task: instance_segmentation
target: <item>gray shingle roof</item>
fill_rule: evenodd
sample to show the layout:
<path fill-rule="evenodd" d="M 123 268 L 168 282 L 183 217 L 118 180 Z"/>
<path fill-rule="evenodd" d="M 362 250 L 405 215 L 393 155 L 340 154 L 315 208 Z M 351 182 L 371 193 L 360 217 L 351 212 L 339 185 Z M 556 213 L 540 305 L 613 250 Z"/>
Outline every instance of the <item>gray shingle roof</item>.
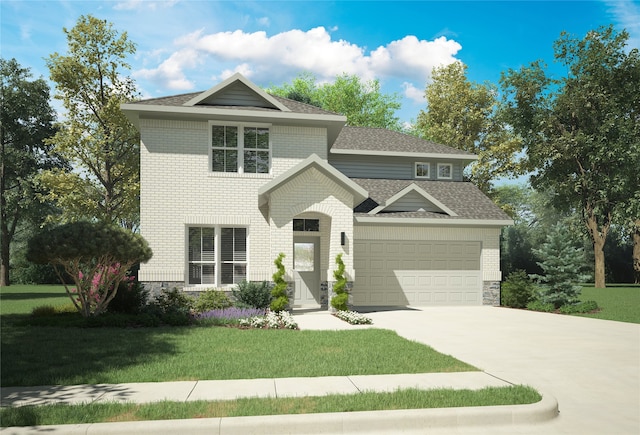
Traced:
<path fill-rule="evenodd" d="M 133 104 L 167 106 L 182 106 L 187 102 L 203 93 L 201 92 L 190 93 L 142 100 L 131 103 Z M 294 113 L 328 115 L 336 115 L 336 113 L 330 112 L 314 106 L 274 95 L 270 95 L 284 105 Z M 279 112 L 278 109 L 250 106 L 214 106 L 218 108 L 237 110 L 247 110 L 258 111 Z M 212 106 L 203 105 L 201 106 L 192 106 L 196 108 L 200 107 L 207 108 Z"/>
<path fill-rule="evenodd" d="M 510 220 L 510 217 L 497 206 L 473 184 L 468 182 L 436 181 L 399 180 L 383 179 L 361 179 L 356 178 L 352 180 L 368 191 L 370 199 L 366 201 L 360 206 L 356 207 L 354 216 L 418 218 L 433 218 L 451 220 L 465 219 L 484 220 Z M 363 212 L 376 208 L 370 200 L 375 201 L 379 205 L 383 205 L 390 198 L 411 184 L 415 184 L 458 215 L 454 217 L 443 213 L 423 212 L 400 212 L 380 213 L 376 215 L 369 215 Z"/>
<path fill-rule="evenodd" d="M 399 152 L 422 153 L 456 154 L 462 156 L 468 155 L 472 159 L 474 155 L 465 151 L 454 148 L 419 138 L 415 136 L 402 133 L 381 128 L 345 126 L 342 130 L 331 150 L 383 151 L 390 152 Z"/>

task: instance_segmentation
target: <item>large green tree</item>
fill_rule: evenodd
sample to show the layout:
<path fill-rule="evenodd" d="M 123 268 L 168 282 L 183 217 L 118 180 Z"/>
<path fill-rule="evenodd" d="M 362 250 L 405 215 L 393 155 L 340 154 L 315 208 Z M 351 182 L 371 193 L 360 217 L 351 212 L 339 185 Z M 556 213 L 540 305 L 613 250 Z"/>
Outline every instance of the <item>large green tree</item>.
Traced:
<path fill-rule="evenodd" d="M 135 52 L 135 45 L 127 39 L 127 34 L 114 30 L 112 24 L 91 16 L 81 16 L 72 30 L 64 29 L 69 49 L 65 56 L 54 52 L 47 60 L 52 80 L 56 86 L 55 97 L 61 100 L 66 111 L 58 132 L 50 141 L 58 152 L 73 164 L 74 171 L 50 171 L 43 174 L 42 180 L 51 190 L 49 198 L 55 200 L 63 211 L 63 219 L 69 221 L 88 218 L 118 224 L 132 229 L 139 222 L 139 135 L 120 109 L 120 104 L 135 99 L 137 95 L 134 83 L 125 73 L 130 67 L 125 58 Z"/>
<path fill-rule="evenodd" d="M 637 49 L 627 49 L 628 34 L 624 31 L 618 33 L 610 26 L 589 32 L 582 40 L 563 33 L 554 45 L 555 59 L 567 69 L 567 75 L 559 79 L 550 78 L 543 63 L 538 61 L 518 70 L 509 70 L 501 79 L 505 95 L 505 115 L 515 131 L 523 138 L 531 168 L 536 171 L 531 184 L 536 188 L 550 188 L 556 193 L 555 202 L 566 209 L 578 211 L 593 243 L 596 288 L 605 288 L 605 264 L 604 249 L 616 206 L 630 199 L 637 188 L 629 178 L 640 166 L 640 57 Z"/>
<path fill-rule="evenodd" d="M 50 155 L 50 147 L 43 141 L 53 134 L 54 112 L 49 103 L 49 88 L 43 78 L 32 80 L 29 69 L 21 67 L 15 59 L 8 60 L 0 59 L 0 218 L 0 286 L 10 286 L 10 260 L 11 244 L 19 228 L 26 228 L 28 223 L 40 224 L 43 211 L 42 204 L 36 200 L 36 193 L 41 192 L 35 177 L 40 171 L 57 165 L 59 161 Z"/>
<path fill-rule="evenodd" d="M 333 83 L 318 84 L 315 76 L 309 73 L 302 73 L 291 82 L 279 86 L 268 88 L 268 92 L 273 94 L 316 106 L 329 111 L 341 114 L 347 117 L 347 124 L 353 126 L 376 127 L 397 130 L 402 129 L 399 119 L 395 114 L 400 107 L 400 97 L 395 94 L 382 94 L 379 80 L 362 81 L 357 75 L 340 74 Z"/>
<path fill-rule="evenodd" d="M 448 65 L 434 68 L 432 75 L 433 81 L 427 85 L 425 92 L 427 107 L 419 113 L 414 130 L 424 138 L 478 155 L 478 161 L 471 165 L 470 179 L 487 194 L 491 189 L 491 181 L 499 177 L 520 175 L 524 172 L 518 158 L 518 153 L 522 147 L 521 141 L 506 125 L 499 115 L 499 100 L 496 86 L 488 83 L 480 84 L 467 80 L 467 66 L 458 61 Z"/>

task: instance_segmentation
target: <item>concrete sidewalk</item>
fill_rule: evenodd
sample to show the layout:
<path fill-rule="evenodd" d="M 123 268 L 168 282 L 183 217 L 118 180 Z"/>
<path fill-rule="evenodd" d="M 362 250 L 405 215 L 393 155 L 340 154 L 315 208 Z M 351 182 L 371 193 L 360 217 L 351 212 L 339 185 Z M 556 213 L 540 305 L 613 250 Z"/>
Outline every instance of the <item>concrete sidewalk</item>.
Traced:
<path fill-rule="evenodd" d="M 295 378 L 187 381 L 175 382 L 87 385 L 1 388 L 1 406 L 22 406 L 31 405 L 101 403 L 110 402 L 133 403 L 147 403 L 165 401 L 185 402 L 202 400 L 206 401 L 227 400 L 250 397 L 267 398 L 317 396 L 333 394 L 353 394 L 370 391 L 383 392 L 391 392 L 401 388 L 436 389 L 444 388 L 477 390 L 487 387 L 499 387 L 512 385 L 507 382 L 482 372 L 463 372 L 459 373 L 439 373 L 344 376 Z"/>
<path fill-rule="evenodd" d="M 551 395 L 543 394 L 542 401 L 530 405 L 358 412 L 214 418 L 200 419 L 19 427 L 0 428 L 2 434 L 20 435 L 44 432 L 52 434 L 76 435 L 151 434 L 156 435 L 182 433 L 193 435 L 277 434 L 422 433 L 427 429 L 446 432 L 463 427 L 481 427 L 489 433 L 528 433 L 521 430 L 556 418 L 559 405 Z M 24 388 L 2 388 L 2 406 L 20 406 L 59 403 L 70 404 L 112 402 L 147 403 L 163 401 L 230 400 L 243 397 L 290 397 L 321 396 L 329 394 L 352 394 L 368 391 L 384 392 L 404 388 L 436 389 L 445 388 L 476 390 L 491 386 L 507 386 L 512 384 L 482 372 L 463 372 L 331 377 L 179 382 L 97 385 L 57 386 Z"/>

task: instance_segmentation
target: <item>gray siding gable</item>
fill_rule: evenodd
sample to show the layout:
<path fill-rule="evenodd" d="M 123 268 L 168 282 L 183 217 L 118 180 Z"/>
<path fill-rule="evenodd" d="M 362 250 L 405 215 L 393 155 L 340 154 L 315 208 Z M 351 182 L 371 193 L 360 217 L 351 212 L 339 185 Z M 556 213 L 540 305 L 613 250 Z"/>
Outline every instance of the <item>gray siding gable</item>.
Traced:
<path fill-rule="evenodd" d="M 453 172 L 452 179 L 446 181 L 463 181 L 463 170 L 466 165 L 459 161 L 452 161 L 444 159 L 428 159 L 420 157 L 406 157 L 355 155 L 330 154 L 329 161 L 334 167 L 349 177 L 358 178 L 396 179 L 409 180 L 413 179 L 426 180 L 437 180 L 437 163 L 451 163 Z M 415 165 L 417 162 L 430 164 L 429 178 L 415 178 Z"/>
<path fill-rule="evenodd" d="M 201 102 L 197 105 L 227 106 L 258 107 L 272 109 L 277 109 L 274 105 L 262 98 L 244 84 L 240 82 L 235 82 Z"/>

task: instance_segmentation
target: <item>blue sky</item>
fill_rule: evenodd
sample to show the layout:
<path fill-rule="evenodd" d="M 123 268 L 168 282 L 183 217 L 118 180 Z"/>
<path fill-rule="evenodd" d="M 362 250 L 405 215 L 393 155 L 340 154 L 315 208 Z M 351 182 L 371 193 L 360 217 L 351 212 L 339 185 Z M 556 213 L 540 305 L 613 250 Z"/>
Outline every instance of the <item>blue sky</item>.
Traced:
<path fill-rule="evenodd" d="M 113 23 L 117 30 L 127 32 L 130 40 L 137 44 L 137 54 L 130 59 L 131 73 L 144 97 L 157 97 L 207 89 L 235 72 L 241 72 L 261 86 L 280 85 L 304 71 L 311 71 L 321 81 L 329 81 L 342 72 L 356 74 L 364 79 L 379 78 L 383 92 L 400 94 L 403 108 L 397 113 L 403 121 L 413 120 L 426 105 L 422 98 L 432 67 L 458 61 L 466 63 L 470 80 L 498 82 L 501 72 L 540 59 L 545 60 L 557 75 L 564 72 L 553 60 L 553 43 L 563 30 L 582 38 L 588 30 L 612 23 L 618 31 L 624 28 L 630 33 L 630 46 L 640 47 L 640 1 L 468 1 L 294 1 L 200 1 L 180 0 L 62 1 L 0 0 L 0 51 L 3 59 L 15 58 L 37 76 L 49 77 L 44 59 L 54 52 L 66 53 L 66 41 L 62 27 L 73 28 L 79 16 L 89 14 Z"/>

